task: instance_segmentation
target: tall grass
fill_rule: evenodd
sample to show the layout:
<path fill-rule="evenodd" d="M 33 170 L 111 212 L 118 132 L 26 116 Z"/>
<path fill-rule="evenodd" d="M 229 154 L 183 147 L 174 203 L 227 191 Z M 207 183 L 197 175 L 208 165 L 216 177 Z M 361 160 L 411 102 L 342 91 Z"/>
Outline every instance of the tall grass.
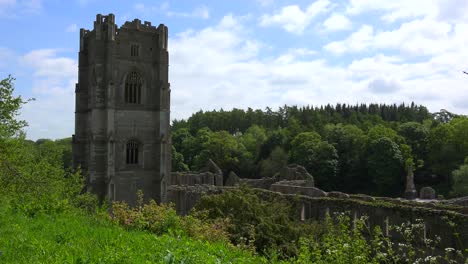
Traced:
<path fill-rule="evenodd" d="M 146 231 L 134 230 L 129 230 L 99 216 L 91 216 L 77 209 L 69 210 L 55 214 L 39 214 L 32 217 L 20 212 L 14 212 L 4 207 L 0 207 L 0 263 L 155 263 L 266 263 L 265 259 L 221 242 L 211 243 L 186 237 L 167 234 L 157 236 Z"/>

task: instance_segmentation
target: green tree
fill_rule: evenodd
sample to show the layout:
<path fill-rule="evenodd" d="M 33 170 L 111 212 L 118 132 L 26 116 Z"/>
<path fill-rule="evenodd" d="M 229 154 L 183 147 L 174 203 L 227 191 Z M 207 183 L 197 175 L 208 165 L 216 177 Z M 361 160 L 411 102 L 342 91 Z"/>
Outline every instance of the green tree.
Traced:
<path fill-rule="evenodd" d="M 48 140 L 44 140 L 40 145 L 24 139 L 24 134 L 21 130 L 27 123 L 16 118 L 21 107 L 25 102 L 20 97 L 13 97 L 13 78 L 9 77 L 1 81 L 0 86 L 0 189 L 1 200 L 8 203 L 16 209 L 31 215 L 41 212 L 53 212 L 64 209 L 69 205 L 82 190 L 83 186 L 83 180 L 79 173 L 65 172 L 63 162 L 63 148 L 59 143 Z"/>
<path fill-rule="evenodd" d="M 416 160 L 426 160 L 426 154 L 429 132 L 428 128 L 421 123 L 413 122 L 408 122 L 400 125 L 398 129 L 398 134 L 404 137 L 406 142 L 411 148 Z"/>
<path fill-rule="evenodd" d="M 23 120 L 17 120 L 16 118 L 18 115 L 22 105 L 24 105 L 28 100 L 23 100 L 20 95 L 16 97 L 13 95 L 14 89 L 14 78 L 10 76 L 0 81 L 0 139 L 5 139 L 14 136 L 18 136 L 22 128 L 28 124 Z"/>
<path fill-rule="evenodd" d="M 379 195 L 397 195 L 404 190 L 404 185 L 402 181 L 403 169 L 403 157 L 397 144 L 388 137 L 382 137 L 375 140 L 372 140 L 369 145 L 367 158 L 368 168 L 368 174 L 372 180 L 372 183 L 375 188 L 374 194 Z"/>
<path fill-rule="evenodd" d="M 340 190 L 349 192 L 355 190 L 367 180 L 363 177 L 368 174 L 362 172 L 363 168 L 363 159 L 364 159 L 367 137 L 361 129 L 354 125 L 332 124 L 325 125 L 325 137 L 329 143 L 331 143 L 335 148 L 339 157 L 339 177 L 340 181 L 337 181 L 337 189 Z"/>
<path fill-rule="evenodd" d="M 261 161 L 259 165 L 260 167 L 260 176 L 263 177 L 271 177 L 278 172 L 285 166 L 287 165 L 288 159 L 288 155 L 281 147 L 277 146 L 273 150 L 268 158 Z"/>
<path fill-rule="evenodd" d="M 322 141 L 320 135 L 315 132 L 304 132 L 299 134 L 291 141 L 290 159 L 289 157 L 290 162 L 299 164 L 305 167 L 313 176 L 318 186 L 327 190 L 331 190 L 336 189 L 339 180 L 337 179 L 338 165 L 338 155 L 334 146 L 325 141 Z"/>
<path fill-rule="evenodd" d="M 391 128 L 387 127 L 384 126 L 379 124 L 374 126 L 369 129 L 368 134 L 369 140 L 375 140 L 384 137 L 386 137 L 392 140 L 397 143 L 401 142 L 403 139 L 399 136 L 398 135 L 396 131 Z"/>
<path fill-rule="evenodd" d="M 458 169 L 453 171 L 452 174 L 452 180 L 453 184 L 452 187 L 451 196 L 467 196 L 468 194 L 468 163 L 464 163 L 466 164 L 461 165 Z"/>
<path fill-rule="evenodd" d="M 171 155 L 172 163 L 172 171 L 188 171 L 189 169 L 188 165 L 184 163 L 184 158 L 182 154 L 178 152 L 177 151 L 173 144 L 172 147 Z"/>
<path fill-rule="evenodd" d="M 257 158 L 260 154 L 261 147 L 264 142 L 265 142 L 267 138 L 265 129 L 264 128 L 257 125 L 252 125 L 252 126 L 248 128 L 246 132 L 240 137 L 240 141 L 252 155 L 253 157 Z"/>
<path fill-rule="evenodd" d="M 201 140 L 203 140 L 201 152 L 195 156 L 194 167 L 197 169 L 204 167 L 208 159 L 212 159 L 224 172 L 233 171 L 239 172 L 239 168 L 240 162 L 252 158 L 241 143 L 239 143 L 237 139 L 226 131 L 220 131 L 216 132 L 210 132 L 207 134 L 200 135 L 207 138 Z"/>

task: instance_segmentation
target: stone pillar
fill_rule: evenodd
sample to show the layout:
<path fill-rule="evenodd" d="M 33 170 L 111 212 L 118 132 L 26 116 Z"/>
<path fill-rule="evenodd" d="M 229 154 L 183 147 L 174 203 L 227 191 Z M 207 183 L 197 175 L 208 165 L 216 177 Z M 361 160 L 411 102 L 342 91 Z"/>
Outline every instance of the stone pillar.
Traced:
<path fill-rule="evenodd" d="M 414 176 L 413 172 L 412 165 L 409 165 L 407 169 L 406 186 L 404 197 L 405 199 L 412 200 L 417 198 L 417 194 L 414 183 Z"/>

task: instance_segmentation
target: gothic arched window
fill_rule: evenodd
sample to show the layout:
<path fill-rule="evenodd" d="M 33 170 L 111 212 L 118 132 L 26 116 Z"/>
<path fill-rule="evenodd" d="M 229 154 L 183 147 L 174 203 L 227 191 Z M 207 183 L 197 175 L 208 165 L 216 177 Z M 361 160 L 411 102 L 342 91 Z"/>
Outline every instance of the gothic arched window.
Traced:
<path fill-rule="evenodd" d="M 138 149 L 139 145 L 137 141 L 135 140 L 131 140 L 127 142 L 126 147 L 126 163 L 129 164 L 138 164 L 138 153 L 139 153 Z"/>
<path fill-rule="evenodd" d="M 141 99 L 142 81 L 141 76 L 136 72 L 130 72 L 132 73 L 128 74 L 125 82 L 125 102 L 128 103 L 135 104 L 139 104 L 141 103 Z"/>

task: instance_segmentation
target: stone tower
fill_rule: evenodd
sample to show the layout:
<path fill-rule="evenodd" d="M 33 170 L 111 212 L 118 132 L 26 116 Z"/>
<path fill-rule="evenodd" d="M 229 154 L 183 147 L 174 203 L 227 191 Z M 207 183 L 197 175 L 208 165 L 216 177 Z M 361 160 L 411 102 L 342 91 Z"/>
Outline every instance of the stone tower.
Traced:
<path fill-rule="evenodd" d="M 73 138 L 73 161 L 75 167 L 80 166 L 87 177 L 87 189 L 102 198 L 106 197 L 111 200 L 127 201 L 131 204 L 135 203 L 137 190 L 142 190 L 146 199 L 154 199 L 159 202 L 166 202 L 166 185 L 170 182 L 171 156 L 170 121 L 170 86 L 168 82 L 168 28 L 162 24 L 157 27 L 146 21 L 142 24 L 138 18 L 119 27 L 115 23 L 115 17 L 112 13 L 106 16 L 97 14 L 93 30 L 80 29 L 79 73 L 76 89 L 75 134 Z"/>

